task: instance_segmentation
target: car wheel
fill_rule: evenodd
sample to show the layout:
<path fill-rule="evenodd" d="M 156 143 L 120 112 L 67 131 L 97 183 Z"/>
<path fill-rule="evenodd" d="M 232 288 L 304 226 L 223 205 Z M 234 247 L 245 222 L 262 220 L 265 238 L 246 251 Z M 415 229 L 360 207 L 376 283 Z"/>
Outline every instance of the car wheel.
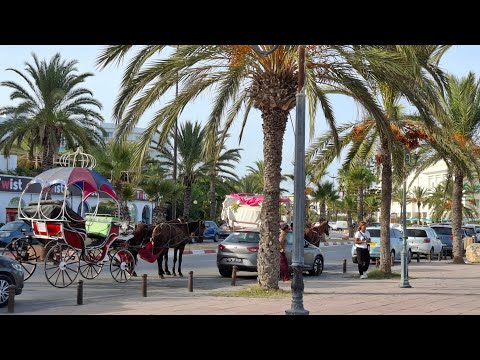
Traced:
<path fill-rule="evenodd" d="M 229 269 L 219 268 L 219 272 L 222 277 L 230 278 L 232 275 L 232 270 Z"/>
<path fill-rule="evenodd" d="M 13 282 L 7 275 L 0 274 L 0 308 L 4 307 L 8 304 L 9 292 L 9 286 L 14 283 Z"/>
<path fill-rule="evenodd" d="M 321 256 L 317 256 L 314 261 L 312 270 L 309 270 L 309 275 L 314 276 L 320 276 L 323 271 L 324 264 L 323 259 Z"/>
<path fill-rule="evenodd" d="M 217 233 L 214 238 L 214 242 L 218 242 L 219 240 L 219 236 Z"/>
<path fill-rule="evenodd" d="M 356 264 L 358 263 L 357 258 L 358 257 L 352 257 L 352 262 Z"/>

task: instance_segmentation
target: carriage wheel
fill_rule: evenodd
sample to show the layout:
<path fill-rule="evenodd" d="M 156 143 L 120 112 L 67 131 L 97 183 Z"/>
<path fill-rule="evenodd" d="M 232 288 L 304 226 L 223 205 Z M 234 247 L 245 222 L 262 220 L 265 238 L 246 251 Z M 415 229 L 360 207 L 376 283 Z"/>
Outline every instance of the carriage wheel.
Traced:
<path fill-rule="evenodd" d="M 6 246 L 3 251 L 2 255 L 4 255 L 13 258 L 18 261 L 21 265 L 23 270 L 24 277 L 24 281 L 30 278 L 33 274 L 37 266 L 37 262 L 38 258 L 36 252 L 34 248 L 30 243 L 28 238 L 21 238 L 13 241 Z"/>
<path fill-rule="evenodd" d="M 125 249 L 122 249 L 113 254 L 111 258 L 110 267 L 110 271 L 112 276 L 115 281 L 122 283 L 127 282 L 131 277 L 134 271 L 135 265 L 135 261 L 133 256 L 131 252 Z"/>
<path fill-rule="evenodd" d="M 70 245 L 63 243 L 58 243 L 49 249 L 45 257 L 45 274 L 48 281 L 51 285 L 60 288 L 64 288 L 70 285 L 76 278 L 79 272 L 80 261 L 75 249 Z"/>
<path fill-rule="evenodd" d="M 80 266 L 80 273 L 84 278 L 89 279 L 94 279 L 99 275 L 102 270 L 104 264 L 101 258 L 103 253 L 103 249 L 96 249 L 92 250 L 87 250 L 85 254 L 82 258 L 82 262 Z"/>

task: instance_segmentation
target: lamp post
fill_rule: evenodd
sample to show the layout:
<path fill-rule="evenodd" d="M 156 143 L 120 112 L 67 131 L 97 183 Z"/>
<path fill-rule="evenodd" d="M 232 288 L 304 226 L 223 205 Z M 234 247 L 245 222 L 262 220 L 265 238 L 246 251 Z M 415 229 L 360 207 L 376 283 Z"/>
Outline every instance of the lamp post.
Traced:
<path fill-rule="evenodd" d="M 407 152 L 405 147 L 404 150 L 404 157 L 403 166 L 404 170 L 403 189 L 402 218 L 403 240 L 403 244 L 401 254 L 401 275 L 400 288 L 411 288 L 408 278 L 408 272 L 407 251 L 406 247 L 407 241 L 406 216 L 407 187 L 406 184 L 406 174 Z"/>
<path fill-rule="evenodd" d="M 177 166 L 178 158 L 177 160 L 178 154 L 177 156 L 178 151 L 177 146 L 178 121 L 178 117 L 176 116 L 175 120 L 174 135 L 174 152 L 173 157 L 174 155 L 173 174 L 173 179 L 176 184 L 177 178 Z M 177 218 L 176 213 L 176 201 L 174 200 L 172 204 L 172 219 L 176 219 Z M 178 72 L 177 75 L 175 91 L 175 99 L 179 98 L 178 97 Z M 179 46 L 177 44 L 177 52 Z"/>
<path fill-rule="evenodd" d="M 294 245 L 292 259 L 292 265 L 294 272 L 291 286 L 292 292 L 292 298 L 291 309 L 284 311 L 289 315 L 308 315 L 309 311 L 303 308 L 303 295 L 304 287 L 303 276 L 304 254 L 304 236 L 305 200 L 305 92 L 304 88 L 305 76 L 305 46 L 302 45 L 298 47 L 299 52 L 298 75 L 298 86 L 296 98 L 295 145 L 294 186 Z"/>

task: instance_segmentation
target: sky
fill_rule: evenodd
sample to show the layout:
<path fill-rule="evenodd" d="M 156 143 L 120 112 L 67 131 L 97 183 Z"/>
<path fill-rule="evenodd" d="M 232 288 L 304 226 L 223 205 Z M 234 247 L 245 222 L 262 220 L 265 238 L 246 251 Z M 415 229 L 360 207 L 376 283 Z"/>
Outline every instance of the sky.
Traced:
<path fill-rule="evenodd" d="M 58 51 L 64 60 L 78 60 L 77 66 L 79 73 L 90 72 L 95 75 L 88 78 L 83 85 L 92 91 L 94 96 L 103 106 L 101 112 L 106 122 L 112 122 L 112 111 L 119 89 L 122 76 L 126 62 L 117 66 L 113 65 L 101 70 L 95 66 L 95 62 L 103 47 L 102 45 L 0 45 L 0 81 L 13 81 L 21 83 L 23 81 L 15 72 L 5 70 L 10 67 L 22 71 L 25 67 L 25 62 L 33 62 L 32 53 L 36 54 L 40 60 L 52 58 Z M 247 166 L 254 166 L 254 162 L 263 159 L 261 116 L 258 111 L 252 110 L 245 128 L 242 142 L 238 145 L 238 136 L 242 119 L 238 119 L 231 129 L 231 136 L 227 143 L 228 148 L 242 148 L 241 154 L 242 158 L 237 167 L 237 172 L 240 177 L 247 173 Z M 440 65 L 443 70 L 457 76 L 465 76 L 469 71 L 480 73 L 480 45 L 458 45 L 449 49 L 443 57 Z M 330 97 L 337 124 L 357 120 L 361 115 L 361 111 L 351 99 L 338 95 Z M 192 104 L 186 107 L 179 119 L 179 123 L 191 121 L 205 122 L 211 109 L 211 92 L 201 96 Z M 282 169 L 282 174 L 293 174 L 294 146 L 294 136 L 293 125 L 295 121 L 295 110 L 293 110 L 288 122 L 284 139 Z M 143 116 L 138 125 L 143 128 L 148 124 L 154 112 L 171 99 L 174 94 L 169 94 Z M 14 105 L 10 99 L 10 88 L 0 87 L 0 106 Z M 323 115 L 319 112 L 316 119 L 315 137 L 328 129 Z M 341 165 L 341 160 L 335 160 L 329 169 L 329 174 L 335 176 L 338 169 Z M 293 182 L 289 181 L 282 183 L 282 187 L 293 193 Z M 306 128 L 306 148 L 309 142 L 308 122 Z"/>

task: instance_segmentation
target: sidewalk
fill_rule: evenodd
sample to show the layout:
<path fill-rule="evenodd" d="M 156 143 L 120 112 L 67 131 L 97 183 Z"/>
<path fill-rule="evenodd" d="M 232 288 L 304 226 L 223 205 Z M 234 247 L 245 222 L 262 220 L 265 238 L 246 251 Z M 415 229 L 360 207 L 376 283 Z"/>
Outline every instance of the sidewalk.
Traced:
<path fill-rule="evenodd" d="M 448 261 L 432 261 L 412 262 L 409 266 L 410 288 L 399 288 L 400 279 L 385 280 L 359 279 L 355 266 L 350 264 L 345 275 L 340 266 L 325 270 L 320 277 L 304 276 L 305 289 L 303 299 L 304 307 L 312 315 L 465 315 L 480 315 L 480 265 L 469 264 L 455 265 Z M 291 308 L 291 297 L 276 299 L 225 297 L 214 296 L 210 294 L 221 291 L 233 291 L 255 284 L 255 279 L 237 278 L 237 286 L 231 286 L 231 280 L 212 276 L 198 276 L 193 279 L 193 293 L 187 290 L 187 278 L 171 278 L 163 280 L 148 279 L 148 297 L 141 297 L 141 279 L 137 278 L 113 288 L 110 280 L 101 286 L 102 292 L 85 289 L 84 305 L 77 305 L 72 299 L 76 289 L 53 289 L 52 291 L 64 291 L 71 300 L 59 300 L 54 303 L 38 301 L 25 301 L 19 296 L 15 314 L 72 315 L 100 314 L 105 315 L 284 315 L 286 310 Z M 279 283 L 281 289 L 290 290 L 291 283 Z M 400 264 L 395 264 L 394 272 L 400 273 Z M 7 314 L 5 309 L 0 309 L 0 314 Z"/>

